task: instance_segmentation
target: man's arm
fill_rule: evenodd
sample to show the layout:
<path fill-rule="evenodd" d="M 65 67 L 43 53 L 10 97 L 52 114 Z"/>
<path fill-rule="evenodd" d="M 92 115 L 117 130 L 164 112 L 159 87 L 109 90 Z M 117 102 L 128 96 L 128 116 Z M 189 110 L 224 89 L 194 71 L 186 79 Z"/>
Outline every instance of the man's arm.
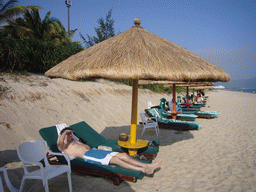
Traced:
<path fill-rule="evenodd" d="M 64 150 L 66 147 L 66 145 L 64 141 L 66 136 L 69 132 L 74 132 L 70 130 L 68 130 L 63 133 L 64 134 L 59 135 L 57 142 L 57 146 L 60 151 L 64 151 Z"/>

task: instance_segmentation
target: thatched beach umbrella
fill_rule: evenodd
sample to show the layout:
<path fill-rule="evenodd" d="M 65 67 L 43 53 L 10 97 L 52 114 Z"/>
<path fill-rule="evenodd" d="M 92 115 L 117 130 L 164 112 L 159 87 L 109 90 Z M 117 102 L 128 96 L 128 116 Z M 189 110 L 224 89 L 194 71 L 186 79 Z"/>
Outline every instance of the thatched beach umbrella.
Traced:
<path fill-rule="evenodd" d="M 191 105 L 189 102 L 189 88 L 192 89 L 193 89 L 193 103 L 195 103 L 194 98 L 194 89 L 199 87 L 203 87 L 212 86 L 215 84 L 212 82 L 193 82 L 189 83 L 187 82 L 185 83 L 176 83 L 178 84 L 171 83 L 173 84 L 168 83 L 163 86 L 165 87 L 169 87 L 173 86 L 173 90 L 175 91 L 175 88 L 176 86 L 181 87 L 186 87 L 187 89 L 187 102 L 186 104 L 188 109 L 190 104 Z M 176 102 L 174 97 L 174 99 L 173 108 L 175 111 L 176 109 Z M 174 92 L 174 96 L 175 98 L 175 93 Z"/>
<path fill-rule="evenodd" d="M 190 87 L 207 86 L 212 86 L 215 84 L 212 82 L 191 82 L 173 81 L 163 81 L 145 80 L 140 80 L 139 83 L 141 85 L 151 85 L 160 84 L 164 84 L 164 87 L 173 87 L 173 115 L 174 113 L 173 118 L 176 119 L 175 113 L 176 109 L 176 87 L 186 87 L 187 89 L 187 96 L 188 96 L 189 88 Z M 189 107 L 189 104 L 188 97 L 187 98 L 187 103 Z M 194 90 L 193 92 L 193 98 L 194 96 Z"/>
<path fill-rule="evenodd" d="M 210 62 L 169 41 L 162 38 L 144 29 L 140 25 L 140 19 L 135 19 L 134 21 L 135 25 L 126 31 L 82 51 L 74 55 L 47 71 L 44 75 L 51 77 L 58 77 L 76 80 L 83 78 L 93 78 L 122 79 L 133 79 L 133 85 L 132 116 L 131 121 L 130 146 L 135 146 L 139 142 L 136 138 L 137 123 L 138 79 L 151 80 L 187 81 L 221 81 L 225 82 L 230 80 L 230 76 L 224 71 Z"/>

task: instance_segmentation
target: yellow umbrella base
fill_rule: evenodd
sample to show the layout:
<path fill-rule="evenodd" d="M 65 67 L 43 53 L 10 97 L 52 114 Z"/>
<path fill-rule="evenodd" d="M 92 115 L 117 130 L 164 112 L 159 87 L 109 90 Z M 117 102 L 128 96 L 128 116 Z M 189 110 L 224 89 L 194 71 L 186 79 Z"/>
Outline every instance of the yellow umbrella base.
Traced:
<path fill-rule="evenodd" d="M 120 141 L 119 139 L 118 144 L 119 145 L 122 147 L 127 148 L 130 156 L 133 156 L 137 154 L 138 149 L 146 147 L 148 144 L 148 142 L 143 140 L 138 140 L 140 139 L 136 140 L 136 142 L 132 144 L 130 141 L 131 140 L 125 141 Z"/>

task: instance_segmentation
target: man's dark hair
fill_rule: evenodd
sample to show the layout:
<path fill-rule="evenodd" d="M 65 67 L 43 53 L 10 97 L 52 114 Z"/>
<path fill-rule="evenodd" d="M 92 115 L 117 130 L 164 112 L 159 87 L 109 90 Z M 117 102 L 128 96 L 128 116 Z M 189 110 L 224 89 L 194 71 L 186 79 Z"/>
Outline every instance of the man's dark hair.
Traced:
<path fill-rule="evenodd" d="M 70 130 L 74 131 L 69 127 L 65 127 L 65 128 L 61 130 L 60 135 L 62 135 L 66 130 Z M 85 144 L 86 144 L 86 141 L 85 141 L 80 138 L 73 132 L 73 134 L 77 137 L 79 141 Z"/>
<path fill-rule="evenodd" d="M 73 130 L 71 128 L 67 127 L 65 127 L 65 128 L 61 130 L 60 134 L 62 134 L 67 130 Z"/>

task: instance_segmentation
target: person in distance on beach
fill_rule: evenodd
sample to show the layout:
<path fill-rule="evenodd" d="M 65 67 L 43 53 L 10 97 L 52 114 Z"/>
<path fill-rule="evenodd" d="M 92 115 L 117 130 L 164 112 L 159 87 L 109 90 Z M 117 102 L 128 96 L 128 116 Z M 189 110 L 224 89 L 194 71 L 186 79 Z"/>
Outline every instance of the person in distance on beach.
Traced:
<path fill-rule="evenodd" d="M 77 141 L 72 138 L 73 130 L 67 127 L 68 128 L 65 128 L 61 131 L 57 141 L 57 145 L 59 150 L 67 154 L 71 157 L 84 159 L 86 162 L 103 165 L 115 164 L 120 166 L 124 168 L 140 171 L 146 174 L 153 174 L 155 170 L 161 166 L 162 162 L 161 160 L 150 164 L 143 163 L 132 158 L 125 153 L 121 153 L 112 151 L 108 151 L 96 149 L 94 148 L 92 149 L 87 145 L 79 141 Z"/>

